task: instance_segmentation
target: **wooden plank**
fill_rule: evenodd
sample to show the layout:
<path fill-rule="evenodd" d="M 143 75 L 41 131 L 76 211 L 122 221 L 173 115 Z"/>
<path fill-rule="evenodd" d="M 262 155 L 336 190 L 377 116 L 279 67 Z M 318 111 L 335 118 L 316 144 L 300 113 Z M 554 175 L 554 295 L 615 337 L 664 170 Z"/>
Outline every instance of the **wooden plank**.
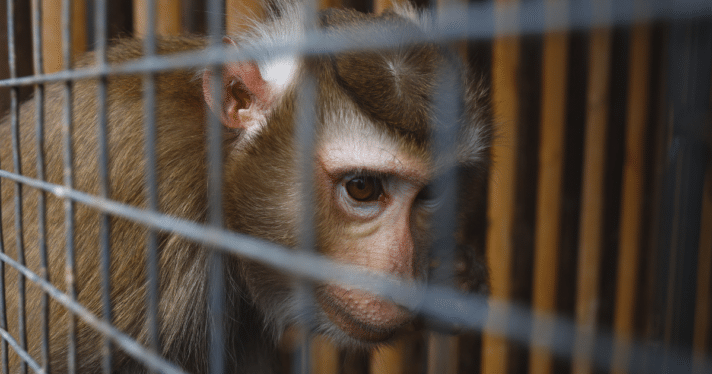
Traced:
<path fill-rule="evenodd" d="M 511 277 L 514 225 L 514 207 L 516 164 L 516 151 L 512 146 L 517 138 L 518 108 L 518 80 L 520 41 L 517 36 L 499 36 L 493 41 L 492 64 L 492 99 L 495 119 L 499 125 L 491 153 L 495 167 L 489 181 L 488 211 L 487 254 L 489 262 L 491 286 L 491 298 L 493 302 L 508 301 L 511 293 Z M 492 329 L 506 319 L 506 313 L 490 313 L 482 338 L 482 373 L 507 373 L 507 340 Z M 506 1 L 499 0 L 500 5 Z"/>
<path fill-rule="evenodd" d="M 62 2 L 57 0 L 42 0 L 42 37 L 43 65 L 44 73 L 52 73 L 61 70 L 64 66 L 62 48 L 62 33 L 61 24 Z M 72 0 L 72 47 L 73 55 L 76 56 L 85 51 L 87 47 L 86 2 L 81 0 Z"/>
<path fill-rule="evenodd" d="M 370 373 L 375 374 L 407 374 L 407 354 L 410 343 L 411 342 L 401 338 L 392 344 L 387 346 L 382 347 L 372 352 L 370 363 Z"/>
<path fill-rule="evenodd" d="M 152 22 L 146 18 L 147 12 L 148 0 L 134 0 L 134 11 L 133 15 L 134 19 L 134 34 L 139 37 L 146 35 L 149 26 L 153 25 L 156 35 L 181 35 L 181 2 L 173 0 L 155 0 L 155 4 L 156 8 L 155 12 L 156 18 L 154 22 Z"/>
<path fill-rule="evenodd" d="M 228 34 L 236 34 L 246 29 L 250 24 L 252 20 L 260 20 L 265 16 L 264 1 L 260 0 L 226 0 L 226 26 Z M 342 4 L 341 0 L 318 0 L 318 5 L 319 9 L 323 9 L 333 7 L 338 7 Z"/>
<path fill-rule="evenodd" d="M 236 34 L 246 29 L 250 24 L 251 20 L 261 20 L 265 15 L 262 1 L 258 0 L 226 0 L 226 26 L 228 34 Z"/>
<path fill-rule="evenodd" d="M 568 37 L 566 33 L 558 32 L 545 35 L 544 40 L 541 132 L 540 138 L 538 195 L 537 200 L 533 287 L 533 309 L 540 316 L 555 312 L 557 291 L 557 275 L 560 240 L 561 198 L 562 194 L 566 115 Z M 553 332 L 551 324 L 543 320 L 535 323 L 533 335 L 535 343 L 530 352 L 530 363 L 529 372 L 533 374 L 551 373 L 552 359 L 548 350 L 537 346 L 551 341 Z"/>
<path fill-rule="evenodd" d="M 343 1 L 339 0 L 319 0 L 319 9 L 333 8 L 337 8 L 341 6 Z"/>
<path fill-rule="evenodd" d="M 459 339 L 455 336 L 431 331 L 428 335 L 428 348 L 427 373 L 432 374 L 454 374 L 458 373 L 458 350 Z"/>
<path fill-rule="evenodd" d="M 621 212 L 621 224 L 619 242 L 617 281 L 614 322 L 614 330 L 618 336 L 614 353 L 614 364 L 613 373 L 622 374 L 627 372 L 624 368 L 629 362 L 629 344 L 634 331 L 634 313 L 636 303 L 638 272 L 641 239 L 645 169 L 645 142 L 648 107 L 651 37 L 651 31 L 649 25 L 635 25 L 631 31 L 630 58 L 628 70 L 629 80 L 626 138 L 626 150 L 623 168 L 623 178 Z"/>
<path fill-rule="evenodd" d="M 579 330 L 576 337 L 573 372 L 577 374 L 589 374 L 591 370 L 590 359 L 593 349 L 593 341 L 592 337 L 595 332 L 598 307 L 598 302 L 601 247 L 602 243 L 605 163 L 610 72 L 611 50 L 611 29 L 597 29 L 591 32 L 590 47 L 590 60 L 588 90 L 582 193 L 582 202 L 580 226 L 580 238 L 577 271 L 578 276 L 575 314 Z"/>
<path fill-rule="evenodd" d="M 312 338 L 311 351 L 312 358 L 311 361 L 311 374 L 337 374 L 339 371 L 338 349 L 333 344 L 330 340 L 320 335 L 317 335 Z"/>
<path fill-rule="evenodd" d="M 375 0 L 374 3 L 374 13 L 379 14 L 388 9 L 392 7 L 396 4 L 402 3 L 406 0 Z"/>

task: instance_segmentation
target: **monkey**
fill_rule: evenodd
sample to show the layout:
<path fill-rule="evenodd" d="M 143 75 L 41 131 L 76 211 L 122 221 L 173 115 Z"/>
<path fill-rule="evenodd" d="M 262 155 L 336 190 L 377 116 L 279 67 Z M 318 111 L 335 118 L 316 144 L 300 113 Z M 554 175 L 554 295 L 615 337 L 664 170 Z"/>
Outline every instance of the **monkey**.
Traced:
<path fill-rule="evenodd" d="M 310 154 L 316 252 L 353 267 L 415 281 L 427 281 L 431 267 L 428 254 L 433 238 L 431 216 L 439 200 L 431 191 L 439 170 L 432 143 L 434 98 L 439 71 L 454 71 L 462 82 L 461 115 L 457 120 L 458 144 L 454 144 L 458 185 L 455 274 L 453 282 L 466 291 L 486 293 L 489 285 L 481 242 L 485 224 L 482 213 L 493 126 L 489 93 L 481 78 L 462 66 L 451 50 L 431 43 L 404 43 L 395 47 L 305 56 L 267 57 L 263 60 L 225 62 L 219 74 L 206 67 L 159 72 L 155 76 L 156 95 L 155 112 L 158 212 L 201 223 L 208 222 L 207 120 L 212 114 L 221 122 L 222 202 L 224 228 L 298 250 L 305 198 L 296 137 L 298 112 L 304 83 L 310 76 L 314 83 L 314 152 Z M 277 372 L 276 342 L 285 329 L 299 321 L 294 279 L 263 264 L 236 256 L 224 255 L 224 307 L 228 316 L 223 325 L 225 368 L 238 372 Z M 159 321 L 160 355 L 188 372 L 204 373 L 209 371 L 209 339 L 208 280 L 210 249 L 173 232 L 159 231 L 158 236 Z M 112 200 L 143 209 L 147 208 L 144 144 L 143 77 L 129 74 L 107 76 L 107 119 L 109 196 Z M 316 283 L 313 289 L 314 332 L 326 335 L 339 346 L 355 349 L 371 349 L 390 340 L 411 323 L 417 314 L 382 297 L 342 285 Z M 117 216 L 110 216 L 110 294 L 114 327 L 146 346 L 150 340 L 146 317 L 147 272 L 145 247 L 149 230 L 145 226 Z M 73 189 L 93 195 L 99 194 L 97 78 L 74 81 L 72 107 Z M 74 211 L 75 281 L 78 302 L 97 316 L 102 316 L 99 210 L 76 202 Z M 345 9 L 320 11 L 316 24 L 322 31 L 348 39 L 355 31 L 388 23 L 422 36 L 427 17 L 407 4 L 375 16 Z M 296 38 L 303 34 L 304 13 L 299 3 L 278 3 L 271 15 L 240 35 L 226 36 L 223 43 L 238 50 Z M 46 85 L 44 112 L 45 181 L 63 185 L 62 83 Z M 46 232 L 50 282 L 65 293 L 66 238 L 64 198 L 46 193 Z M 67 371 L 69 311 L 50 298 L 49 327 L 50 368 L 59 374 Z M 22 198 L 22 234 L 28 268 L 39 272 L 38 189 L 24 187 Z M 76 370 L 82 373 L 101 372 L 103 336 L 78 318 L 76 333 Z M 31 100 L 19 107 L 22 174 L 36 179 L 35 105 Z M 3 247 L 8 256 L 17 258 L 14 181 L 1 177 Z M 28 353 L 39 358 L 42 338 L 39 326 L 41 289 L 29 281 L 26 301 Z M 205 36 L 159 37 L 157 52 L 162 55 L 201 50 L 210 46 Z M 105 57 L 110 65 L 142 58 L 143 41 L 131 38 L 114 40 Z M 5 286 L 9 332 L 17 337 L 18 273 L 6 264 Z M 0 125 L 0 161 L 3 169 L 12 170 L 11 130 L 8 117 Z M 112 372 L 146 372 L 138 361 L 114 346 Z M 96 56 L 91 51 L 74 64 L 77 69 L 93 66 Z M 11 370 L 19 366 L 19 356 L 10 354 Z"/>

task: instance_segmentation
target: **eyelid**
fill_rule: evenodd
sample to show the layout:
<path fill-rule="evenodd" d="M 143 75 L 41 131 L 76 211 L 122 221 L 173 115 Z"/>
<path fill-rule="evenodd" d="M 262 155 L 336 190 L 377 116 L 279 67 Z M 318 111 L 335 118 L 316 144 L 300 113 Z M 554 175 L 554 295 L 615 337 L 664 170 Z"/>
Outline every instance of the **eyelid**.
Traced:
<path fill-rule="evenodd" d="M 386 181 L 393 177 L 392 173 L 375 170 L 358 168 L 351 169 L 337 170 L 331 174 L 327 173 L 333 180 L 338 181 L 344 181 L 355 178 L 360 177 L 371 177 L 376 178 L 382 181 Z"/>

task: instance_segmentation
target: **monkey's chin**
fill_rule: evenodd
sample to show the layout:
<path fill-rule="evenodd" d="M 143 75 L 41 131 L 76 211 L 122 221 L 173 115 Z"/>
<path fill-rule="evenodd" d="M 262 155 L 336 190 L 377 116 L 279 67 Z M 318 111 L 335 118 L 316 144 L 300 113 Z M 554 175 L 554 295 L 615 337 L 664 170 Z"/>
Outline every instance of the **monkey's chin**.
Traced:
<path fill-rule="evenodd" d="M 385 299 L 357 289 L 348 289 L 333 285 L 328 285 L 321 290 L 324 292 L 318 292 L 317 297 L 322 308 L 330 320 L 341 330 L 352 338 L 365 343 L 376 343 L 384 341 L 391 337 L 404 325 L 412 320 L 413 316 L 405 309 Z"/>

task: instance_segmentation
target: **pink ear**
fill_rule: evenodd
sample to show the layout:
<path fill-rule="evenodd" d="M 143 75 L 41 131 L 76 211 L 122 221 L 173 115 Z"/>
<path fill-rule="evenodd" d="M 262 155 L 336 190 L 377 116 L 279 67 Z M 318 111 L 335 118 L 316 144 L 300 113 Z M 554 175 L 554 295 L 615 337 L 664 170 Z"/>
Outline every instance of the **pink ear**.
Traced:
<path fill-rule="evenodd" d="M 238 128 L 246 130 L 261 123 L 272 103 L 272 95 L 269 85 L 262 77 L 259 67 L 254 61 L 230 63 L 223 67 L 220 87 L 222 99 L 220 103 L 216 102 L 217 98 L 213 93 L 213 75 L 208 69 L 203 76 L 203 91 L 205 100 L 211 109 L 220 119 L 225 126 L 232 128 Z M 226 37 L 225 42 L 235 44 L 232 40 Z"/>

